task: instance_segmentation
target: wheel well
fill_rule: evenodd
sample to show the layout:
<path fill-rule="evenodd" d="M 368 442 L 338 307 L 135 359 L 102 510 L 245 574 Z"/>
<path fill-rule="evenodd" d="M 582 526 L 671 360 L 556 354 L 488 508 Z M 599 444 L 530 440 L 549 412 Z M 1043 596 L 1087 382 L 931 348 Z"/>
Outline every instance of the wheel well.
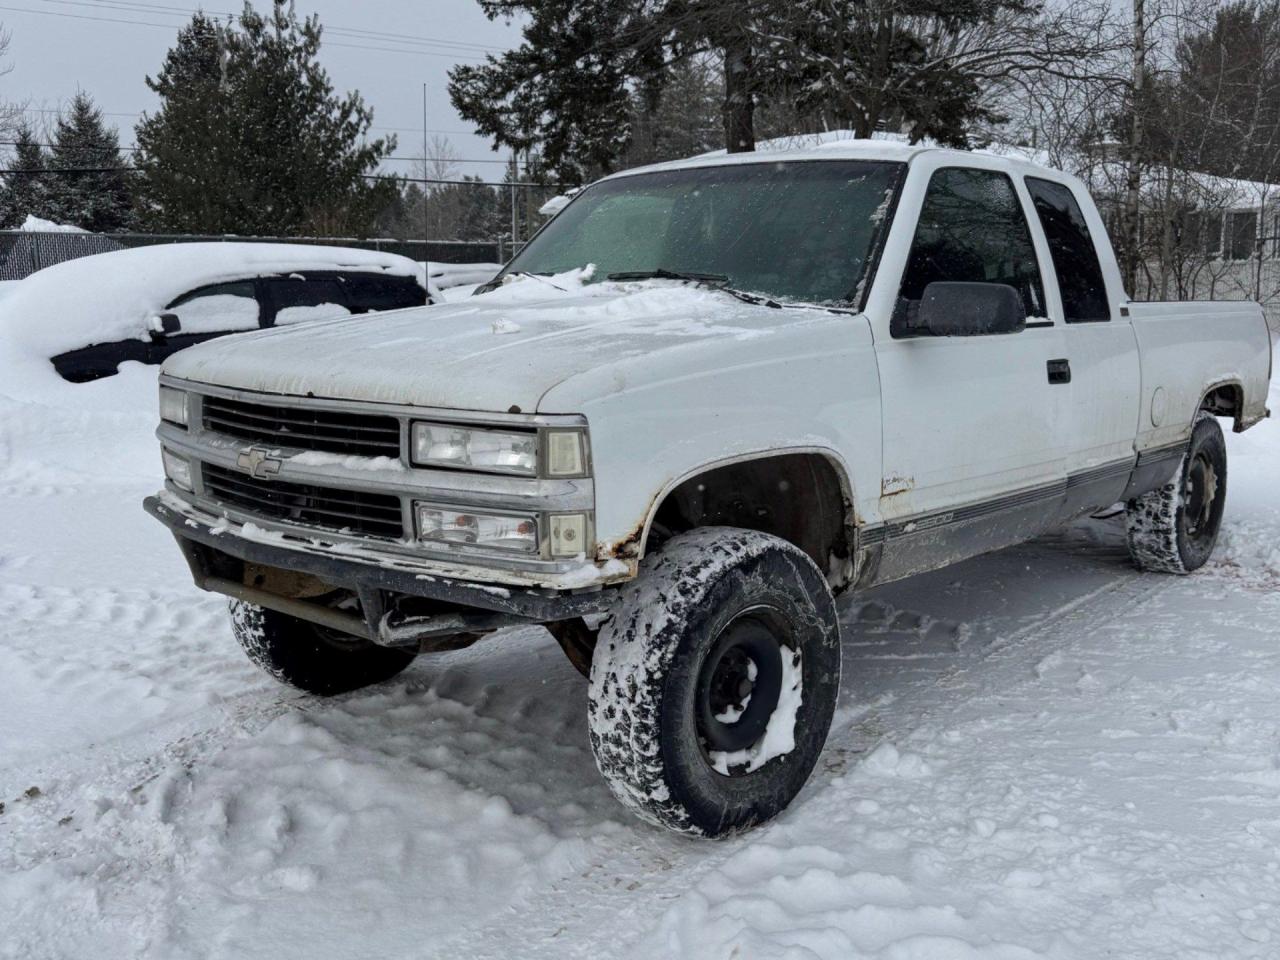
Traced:
<path fill-rule="evenodd" d="M 645 550 L 654 550 L 669 536 L 699 527 L 719 525 L 746 528 L 776 535 L 805 551 L 825 573 L 831 565 L 832 555 L 843 559 L 849 557 L 849 542 L 846 534 L 847 498 L 838 470 L 825 455 L 807 454 L 781 454 L 717 466 L 683 481 L 667 493 L 654 511 Z"/>
<path fill-rule="evenodd" d="M 1244 407 L 1244 396 L 1242 387 L 1235 383 L 1226 383 L 1215 387 L 1209 390 L 1202 399 L 1199 409 L 1209 412 L 1216 416 L 1231 417 L 1235 420 L 1235 426 L 1238 432 Z"/>

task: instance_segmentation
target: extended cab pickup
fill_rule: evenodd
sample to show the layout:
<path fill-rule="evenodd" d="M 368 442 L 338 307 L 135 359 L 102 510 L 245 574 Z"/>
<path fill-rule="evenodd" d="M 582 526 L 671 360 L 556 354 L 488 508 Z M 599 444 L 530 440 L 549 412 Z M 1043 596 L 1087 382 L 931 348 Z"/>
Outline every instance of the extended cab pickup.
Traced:
<path fill-rule="evenodd" d="M 474 299 L 213 342 L 174 355 L 162 370 L 159 437 L 168 481 L 145 507 L 173 530 L 200 587 L 229 595 L 235 635 L 252 658 L 280 680 L 323 695 L 391 678 L 419 653 L 457 648 L 509 625 L 544 623 L 589 682 L 589 730 L 597 762 L 617 797 L 647 820 L 690 833 L 714 836 L 768 819 L 786 806 L 809 775 L 828 732 L 839 686 L 840 629 L 833 597 L 1027 540 L 1053 527 L 1122 503 L 1132 558 L 1143 569 L 1185 574 L 1205 563 L 1216 541 L 1227 489 L 1222 419 L 1242 431 L 1266 417 L 1271 338 L 1255 303 L 1136 303 L 1126 297 L 1101 218 L 1082 183 L 1060 172 L 997 156 L 855 141 L 792 152 L 702 158 L 616 174 L 581 191 Z"/>

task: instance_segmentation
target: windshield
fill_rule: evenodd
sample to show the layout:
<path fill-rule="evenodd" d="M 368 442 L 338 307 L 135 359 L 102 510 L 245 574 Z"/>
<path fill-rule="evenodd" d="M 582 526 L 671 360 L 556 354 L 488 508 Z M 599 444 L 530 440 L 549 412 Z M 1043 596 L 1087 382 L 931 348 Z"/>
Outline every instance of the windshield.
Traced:
<path fill-rule="evenodd" d="M 615 273 L 646 273 L 657 270 L 722 276 L 727 286 L 789 300 L 845 304 L 857 300 L 904 165 L 894 163 L 839 160 L 736 164 L 646 173 L 604 181 L 588 188 L 540 231 L 510 263 L 506 272 L 558 273 L 595 264 L 593 280 L 600 281 Z"/>

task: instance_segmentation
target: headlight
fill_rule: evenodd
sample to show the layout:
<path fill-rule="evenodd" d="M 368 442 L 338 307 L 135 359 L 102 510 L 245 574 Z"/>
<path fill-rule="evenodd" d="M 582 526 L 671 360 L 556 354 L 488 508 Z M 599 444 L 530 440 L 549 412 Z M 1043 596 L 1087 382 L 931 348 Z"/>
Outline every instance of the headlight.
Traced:
<path fill-rule="evenodd" d="M 173 453 L 166 448 L 162 448 L 162 459 L 165 475 L 173 483 L 180 488 L 188 492 L 193 492 L 193 485 L 191 465 L 188 459 Z"/>
<path fill-rule="evenodd" d="M 429 423 L 414 423 L 412 427 L 413 463 L 425 466 L 439 466 L 488 472 L 535 476 L 537 472 L 537 434 L 533 432 L 513 432 Z"/>
<path fill-rule="evenodd" d="M 418 535 L 421 542 L 459 544 L 533 554 L 539 551 L 537 518 L 529 515 L 498 515 L 463 511 L 423 504 L 416 504 Z"/>
<path fill-rule="evenodd" d="M 161 420 L 187 427 L 188 423 L 188 394 L 184 391 L 165 386 L 159 386 L 159 408 Z"/>

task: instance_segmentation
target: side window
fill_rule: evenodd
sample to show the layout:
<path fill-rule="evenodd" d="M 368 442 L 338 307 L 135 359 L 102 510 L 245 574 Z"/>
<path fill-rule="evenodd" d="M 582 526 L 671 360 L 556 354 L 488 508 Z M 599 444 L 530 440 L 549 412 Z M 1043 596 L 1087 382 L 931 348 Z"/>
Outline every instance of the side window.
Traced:
<path fill-rule="evenodd" d="M 1256 211 L 1238 211 L 1228 214 L 1228 238 L 1229 246 L 1227 258 L 1235 261 L 1248 260 L 1254 257 L 1257 251 L 1258 216 Z"/>
<path fill-rule="evenodd" d="M 259 327 L 260 307 L 255 294 L 255 282 L 250 280 L 209 285 L 187 293 L 173 301 L 166 310 L 178 316 L 181 334 L 213 333 L 253 329 Z"/>
<path fill-rule="evenodd" d="M 278 326 L 351 315 L 337 277 L 304 277 L 298 274 L 288 277 L 274 278 L 268 281 L 274 308 L 274 325 Z"/>
<path fill-rule="evenodd" d="M 1026 183 L 1049 246 L 1062 298 L 1066 323 L 1109 321 L 1110 311 L 1102 271 L 1095 247 L 1081 209 L 1070 189 L 1062 184 L 1036 178 L 1027 178 Z"/>
<path fill-rule="evenodd" d="M 342 279 L 350 308 L 355 313 L 395 309 L 426 304 L 426 292 L 413 277 L 352 273 L 343 275 Z"/>
<path fill-rule="evenodd" d="M 929 184 L 902 282 L 894 322 L 899 329 L 914 327 L 913 321 L 926 286 L 934 282 L 982 282 L 1010 285 L 1021 293 L 1028 318 L 1045 316 L 1043 285 L 1028 226 L 1010 178 L 1001 172 L 964 168 L 945 168 L 934 172 Z"/>

